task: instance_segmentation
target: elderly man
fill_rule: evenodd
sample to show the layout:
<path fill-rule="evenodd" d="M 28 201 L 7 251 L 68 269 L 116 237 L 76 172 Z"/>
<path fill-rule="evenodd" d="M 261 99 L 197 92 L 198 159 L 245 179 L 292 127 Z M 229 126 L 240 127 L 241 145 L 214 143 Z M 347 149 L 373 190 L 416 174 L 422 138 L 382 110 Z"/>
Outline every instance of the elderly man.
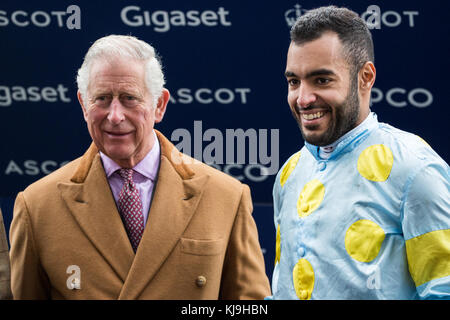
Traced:
<path fill-rule="evenodd" d="M 0 300 L 11 299 L 10 276 L 10 266 L 8 246 L 5 229 L 4 227 L 3 220 L 2 212 L 0 209 Z"/>
<path fill-rule="evenodd" d="M 83 156 L 28 187 L 17 196 L 11 230 L 12 291 L 16 299 L 259 299 L 270 293 L 269 283 L 266 276 L 255 223 L 251 215 L 252 206 L 249 188 L 238 181 L 179 152 L 164 136 L 152 127 L 163 119 L 170 93 L 164 87 L 164 77 L 153 48 L 146 43 L 133 37 L 112 35 L 97 40 L 90 48 L 78 73 L 78 97 L 93 143 Z"/>
<path fill-rule="evenodd" d="M 373 45 L 370 31 L 357 14 L 345 8 L 323 7 L 308 12 L 300 17 L 292 28 L 285 75 L 288 83 L 288 103 L 306 144 L 287 161 L 278 174 L 274 186 L 275 226 L 277 230 L 276 261 L 272 285 L 273 299 L 411 299 L 422 298 L 437 299 L 450 297 L 450 191 L 449 166 L 419 137 L 379 122 L 369 108 L 370 92 L 375 80 Z"/>

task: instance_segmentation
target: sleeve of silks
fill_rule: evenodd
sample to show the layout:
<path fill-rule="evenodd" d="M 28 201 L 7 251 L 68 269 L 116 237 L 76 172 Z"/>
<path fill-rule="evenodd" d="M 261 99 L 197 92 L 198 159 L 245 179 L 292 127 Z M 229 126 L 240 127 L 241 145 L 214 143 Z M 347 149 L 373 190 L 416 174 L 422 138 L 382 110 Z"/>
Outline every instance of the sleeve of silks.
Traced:
<path fill-rule="evenodd" d="M 279 180 L 278 174 L 274 184 L 273 191 L 273 197 L 274 219 L 274 226 L 275 234 L 274 232 L 275 238 L 274 236 L 275 244 L 275 253 L 274 268 L 272 276 L 272 291 L 273 295 L 278 291 L 278 287 L 279 265 L 281 252 L 280 229 L 279 206 L 279 183 L 277 183 Z M 265 300 L 272 300 L 273 296 L 268 296 Z"/>
<path fill-rule="evenodd" d="M 300 150 L 294 154 L 285 162 L 275 178 L 272 194 L 273 198 L 274 217 L 275 253 L 274 268 L 272 276 L 272 296 L 265 297 L 268 301 L 278 297 L 279 290 L 286 290 L 283 283 L 279 283 L 280 266 L 281 252 L 281 228 L 280 230 L 281 220 L 282 190 L 287 181 L 297 164 L 301 155 Z"/>
<path fill-rule="evenodd" d="M 403 202 L 403 218 L 402 225 L 406 243 L 406 249 L 409 271 L 417 289 L 420 299 L 450 299 L 450 190 L 449 167 L 444 161 L 429 163 L 412 174 L 406 186 Z"/>

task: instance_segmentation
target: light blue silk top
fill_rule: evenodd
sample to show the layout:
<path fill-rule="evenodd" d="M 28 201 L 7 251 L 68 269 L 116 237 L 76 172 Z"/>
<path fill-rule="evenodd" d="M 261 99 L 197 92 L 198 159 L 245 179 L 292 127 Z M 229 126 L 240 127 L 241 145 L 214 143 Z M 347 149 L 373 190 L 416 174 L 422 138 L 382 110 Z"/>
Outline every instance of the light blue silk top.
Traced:
<path fill-rule="evenodd" d="M 319 148 L 308 143 L 284 164 L 276 178 L 273 190 L 275 227 L 277 231 L 277 245 L 275 265 L 272 281 L 272 295 L 268 299 L 431 299 L 450 298 L 450 189 L 449 166 L 426 142 L 416 135 L 402 131 L 384 123 L 379 123 L 375 114 L 371 113 L 365 121 L 340 139 L 327 159 L 320 158 Z"/>

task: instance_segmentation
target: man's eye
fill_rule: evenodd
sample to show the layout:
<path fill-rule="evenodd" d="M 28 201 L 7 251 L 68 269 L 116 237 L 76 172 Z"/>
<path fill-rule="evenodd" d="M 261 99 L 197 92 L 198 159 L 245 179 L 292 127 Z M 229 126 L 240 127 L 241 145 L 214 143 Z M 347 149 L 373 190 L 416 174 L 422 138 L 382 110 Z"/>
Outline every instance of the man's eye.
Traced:
<path fill-rule="evenodd" d="M 128 95 L 124 95 L 122 96 L 121 97 L 121 101 L 125 106 L 129 107 L 133 107 L 137 105 L 138 103 L 138 98 L 136 96 Z"/>
<path fill-rule="evenodd" d="M 288 85 L 291 86 L 295 86 L 299 84 L 299 80 L 295 79 L 288 79 Z"/>
<path fill-rule="evenodd" d="M 332 80 L 325 78 L 317 78 L 316 81 L 318 84 L 323 85 L 327 84 Z"/>
<path fill-rule="evenodd" d="M 97 96 L 95 99 L 96 102 L 102 102 L 107 101 L 108 97 L 107 95 L 103 95 L 101 96 Z"/>

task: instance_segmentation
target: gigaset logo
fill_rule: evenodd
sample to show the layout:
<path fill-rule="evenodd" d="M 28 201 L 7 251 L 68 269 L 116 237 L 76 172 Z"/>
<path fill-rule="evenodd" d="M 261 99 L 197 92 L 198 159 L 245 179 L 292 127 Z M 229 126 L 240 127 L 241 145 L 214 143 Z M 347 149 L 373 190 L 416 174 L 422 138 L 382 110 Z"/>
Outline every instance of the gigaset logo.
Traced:
<path fill-rule="evenodd" d="M 166 11 L 162 10 L 157 10 L 152 12 L 145 10 L 142 11 L 140 6 L 126 6 L 121 11 L 120 15 L 122 22 L 131 27 L 139 27 L 144 26 L 149 27 L 153 26 L 153 30 L 157 32 L 167 32 L 173 27 L 183 27 L 185 26 L 196 27 L 201 25 L 209 27 L 213 27 L 221 25 L 226 27 L 231 26 L 231 22 L 227 20 L 229 12 L 222 7 L 219 7 L 217 11 L 207 10 L 204 11 L 190 10 L 186 12 L 179 10 Z"/>
<path fill-rule="evenodd" d="M 71 5 L 67 7 L 66 11 L 53 11 L 49 12 L 41 11 L 35 11 L 30 13 L 22 10 L 13 11 L 9 16 L 6 11 L 0 10 L 0 27 L 7 27 L 10 23 L 19 27 L 27 27 L 31 25 L 38 27 L 47 27 L 56 21 L 56 24 L 61 28 L 65 26 L 68 30 L 81 29 L 81 10 L 79 6 L 75 5 Z"/>
<path fill-rule="evenodd" d="M 0 107 L 7 107 L 11 106 L 15 102 L 38 102 L 42 101 L 49 102 L 59 102 L 70 103 L 71 99 L 67 96 L 68 88 L 61 84 L 59 84 L 55 87 L 49 87 L 49 86 L 41 88 L 36 86 L 25 87 L 21 86 L 6 86 L 0 85 Z"/>

